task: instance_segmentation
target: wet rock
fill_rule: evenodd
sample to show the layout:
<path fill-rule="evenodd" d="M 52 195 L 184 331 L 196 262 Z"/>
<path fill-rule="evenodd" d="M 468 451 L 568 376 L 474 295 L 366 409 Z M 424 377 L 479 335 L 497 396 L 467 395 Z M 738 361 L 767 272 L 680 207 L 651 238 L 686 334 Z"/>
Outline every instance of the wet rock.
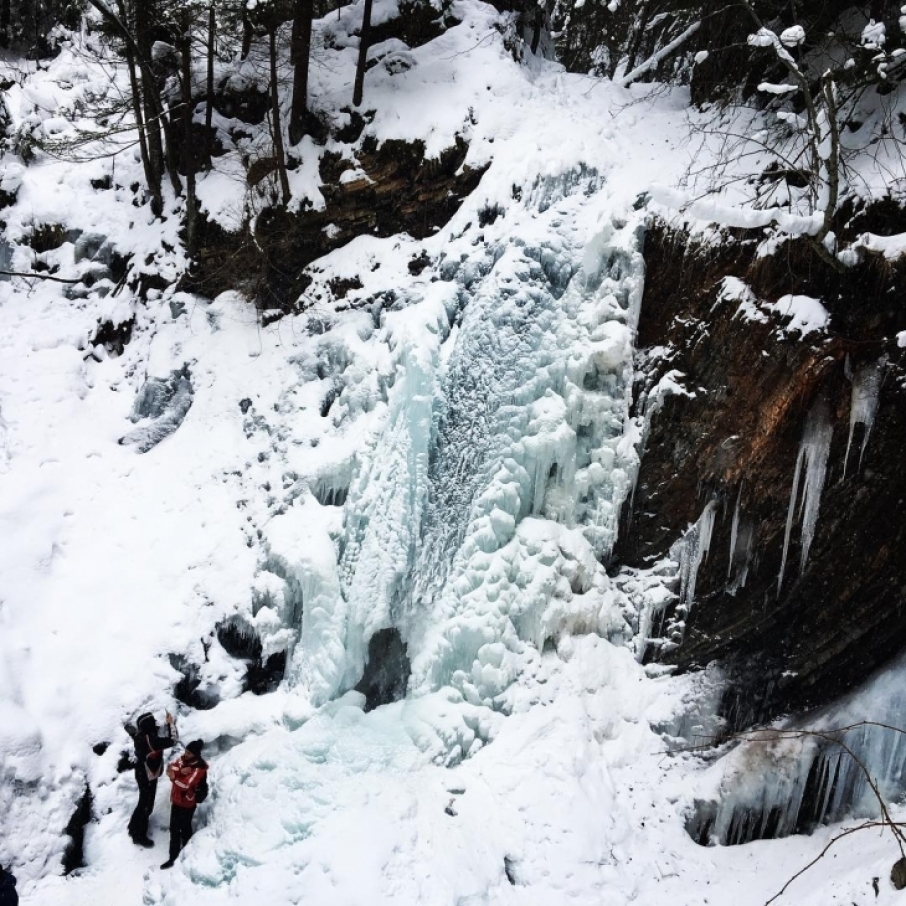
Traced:
<path fill-rule="evenodd" d="M 891 882 L 896 890 L 903 890 L 906 886 L 906 858 L 900 858 L 893 866 L 891 872 Z"/>
<path fill-rule="evenodd" d="M 260 639 L 255 631 L 237 620 L 228 620 L 217 625 L 216 632 L 217 638 L 224 649 L 230 656 L 246 662 L 247 668 L 245 684 L 247 689 L 257 695 L 261 695 L 274 691 L 280 684 L 284 678 L 286 666 L 286 651 L 281 651 L 270 654 L 267 658 L 263 658 L 263 647 Z"/>
<path fill-rule="evenodd" d="M 213 297 L 225 290 L 239 287 L 256 298 L 259 309 L 291 309 L 313 281 L 307 265 L 360 235 L 389 236 L 404 233 L 421 240 L 445 225 L 478 183 L 484 171 L 463 166 L 469 146 L 462 138 L 435 158 L 425 158 L 425 143 L 391 140 L 378 145 L 375 139 L 366 135 L 358 152 L 357 165 L 364 175 L 359 179 L 343 181 L 344 174 L 356 165 L 335 151 L 323 154 L 320 172 L 326 208 L 292 213 L 282 208 L 268 208 L 258 217 L 255 237 L 245 232 L 230 234 L 202 218 L 199 228 L 199 250 L 197 267 L 181 287 Z M 356 287 L 337 285 L 336 289 L 341 295 Z"/>
<path fill-rule="evenodd" d="M 106 237 L 101 234 L 95 233 L 82 234 L 75 242 L 73 252 L 74 262 L 78 263 L 84 260 L 93 260 L 100 250 L 106 241 Z"/>
<path fill-rule="evenodd" d="M 375 708 L 404 698 L 411 671 L 407 648 L 397 628 L 380 629 L 369 641 L 368 658 L 362 679 L 355 690 L 366 695 L 365 712 L 371 711 Z"/>
<path fill-rule="evenodd" d="M 85 866 L 84 851 L 84 838 L 85 828 L 92 818 L 93 797 L 90 788 L 87 784 L 64 831 L 70 838 L 65 848 L 63 856 L 63 874 L 67 875 Z"/>
<path fill-rule="evenodd" d="M 174 696 L 177 700 L 190 707 L 199 710 L 208 710 L 214 707 L 219 703 L 218 699 L 207 694 L 202 688 L 199 666 L 180 654 L 169 654 L 170 665 L 182 676 L 174 687 Z"/>
<path fill-rule="evenodd" d="M 122 355 L 126 346 L 131 340 L 135 322 L 134 316 L 117 324 L 115 324 L 110 320 L 99 322 L 94 335 L 89 341 L 90 346 L 103 346 L 109 355 L 116 356 Z"/>

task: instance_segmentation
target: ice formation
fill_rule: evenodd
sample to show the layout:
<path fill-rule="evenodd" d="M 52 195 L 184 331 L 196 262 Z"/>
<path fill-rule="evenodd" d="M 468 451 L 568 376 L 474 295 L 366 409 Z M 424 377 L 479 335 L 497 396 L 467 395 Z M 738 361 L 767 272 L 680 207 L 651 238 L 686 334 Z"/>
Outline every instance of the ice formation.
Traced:
<path fill-rule="evenodd" d="M 727 574 L 727 591 L 732 594 L 745 585 L 752 555 L 754 535 L 754 525 L 741 514 L 742 495 L 744 486 L 744 481 L 739 488 L 733 512 Z"/>
<path fill-rule="evenodd" d="M 880 392 L 886 364 L 886 356 L 881 359 L 858 366 L 855 370 L 847 369 L 852 385 L 849 432 L 844 463 L 844 478 L 846 473 L 853 436 L 857 424 L 862 425 L 864 430 L 859 457 L 859 468 L 860 468 L 868 442 L 879 402 Z"/>
<path fill-rule="evenodd" d="M 489 701 L 513 679 L 508 664 L 526 641 L 538 648 L 575 617 L 620 636 L 627 633 L 609 603 L 615 596 L 601 567 L 614 540 L 620 504 L 630 488 L 638 456 L 626 433 L 633 333 L 642 284 L 639 223 L 602 226 L 588 242 L 578 240 L 577 218 L 604 184 L 598 174 L 584 169 L 533 182 L 519 207 L 510 209 L 509 234 L 462 260 L 441 263 L 446 288 L 420 307 L 424 321 L 387 319 L 389 346 L 397 377 L 387 394 L 388 415 L 368 454 L 357 462 L 344 503 L 336 573 L 313 582 L 312 569 L 300 566 L 304 602 L 301 633 L 289 674 L 320 702 L 355 685 L 360 675 L 369 638 L 392 625 L 402 631 L 413 657 L 413 690 L 431 690 L 453 681 L 477 699 Z M 342 406 L 347 390 L 342 390 L 334 406 Z"/>
<path fill-rule="evenodd" d="M 687 614 L 694 602 L 699 568 L 708 557 L 717 509 L 717 502 L 713 500 L 706 505 L 697 521 L 674 547 L 670 555 L 680 563 L 680 580 L 679 603 Z"/>
<path fill-rule="evenodd" d="M 825 478 L 827 463 L 833 431 L 828 402 L 819 398 L 813 404 L 806 418 L 795 469 L 786 524 L 782 557 L 778 580 L 778 596 L 781 591 L 799 490 L 800 476 L 804 469 L 799 514 L 802 521 L 800 571 L 804 569 L 815 532 Z"/>
<path fill-rule="evenodd" d="M 874 783 L 881 797 L 888 802 L 906 793 L 906 733 L 896 728 L 906 724 L 906 696 L 902 690 L 906 664 L 901 660 L 836 705 L 810 716 L 808 723 L 792 721 L 750 734 L 754 741 L 746 741 L 719 762 L 720 777 L 716 798 L 701 800 L 689 820 L 690 833 L 701 841 L 730 845 L 812 831 L 817 825 L 849 818 L 866 818 L 879 816 L 881 807 L 870 783 Z"/>
<path fill-rule="evenodd" d="M 764 864 L 788 865 L 811 846 L 790 844 L 754 864 L 693 845 L 682 825 L 699 764 L 666 762 L 655 726 L 676 735 L 712 734 L 719 690 L 715 680 L 702 711 L 695 681 L 642 665 L 655 621 L 678 599 L 688 612 L 711 541 L 717 503 L 709 502 L 670 557 L 645 570 L 606 572 L 620 506 L 633 485 L 645 422 L 628 419 L 634 331 L 642 287 L 640 196 L 658 179 L 674 185 L 685 168 L 686 96 L 588 81 L 537 57 L 514 62 L 501 14 L 485 4 L 454 0 L 456 27 L 368 72 L 369 139 L 424 142 L 428 159 L 464 139 L 470 167 L 487 169 L 478 188 L 446 226 L 428 238 L 362 236 L 318 262 L 321 280 L 360 278 L 343 311 L 327 302 L 264 328 L 247 302 L 232 292 L 209 301 L 172 290 L 113 294 L 109 279 L 74 305 L 56 287 L 0 281 L 2 521 L 0 636 L 0 861 L 14 861 L 30 902 L 42 906 L 114 902 L 166 906 L 274 903 L 468 906 L 533 903 L 620 906 L 626 902 L 699 906 L 705 885 L 729 902 L 735 877 L 753 887 L 739 903 L 762 903 Z M 174 664 L 189 672 L 210 710 L 181 709 L 182 731 L 208 739 L 214 791 L 197 815 L 200 830 L 173 873 L 147 870 L 161 859 L 132 847 L 124 833 L 135 790 L 129 774 L 118 773 L 124 716 L 173 706 Z M 55 249 L 52 264 L 65 277 L 93 264 L 82 256 L 105 235 L 118 253 L 172 285 L 185 267 L 177 215 L 160 222 L 90 186 L 110 165 L 46 160 L 19 172 L 20 201 L 3 210 L 9 236 L 17 242 L 37 223 L 62 220 L 86 239 Z M 14 128 L 25 134 L 61 104 L 78 108 L 82 91 L 109 81 L 65 45 L 57 58 L 18 76 L 4 98 Z M 312 94 L 337 111 L 347 104 L 362 5 L 351 3 L 315 24 L 317 45 L 337 58 L 312 70 Z M 244 208 L 245 174 L 228 152 L 199 181 L 199 198 L 211 220 L 232 229 Z M 60 878 L 61 834 L 88 782 L 96 814 L 86 830 L 86 869 L 68 880 Z M 803 532 L 813 533 L 823 474 L 820 430 L 804 439 L 793 495 L 805 468 Z M 305 139 L 303 163 L 290 173 L 295 204 L 323 205 L 315 147 Z M 730 585 L 743 582 L 752 544 L 740 493 L 733 521 Z M 131 317 L 136 327 L 120 357 L 83 348 L 100 323 L 122 324 Z M 287 661 L 286 681 L 266 696 L 252 695 L 243 652 L 254 662 Z M 667 393 L 693 394 L 671 370 L 651 392 L 649 413 Z M 117 159 L 117 181 L 142 181 L 139 163 L 126 153 Z M 376 23 L 398 14 L 396 0 L 375 0 Z M 382 651 L 390 664 L 363 677 L 365 661 Z M 0 257 L 25 262 L 26 246 L 0 246 Z M 161 794 L 154 822 L 160 842 L 167 817 Z M 407 267 L 416 256 L 430 262 L 421 278 Z M 255 147 L 271 148 L 265 127 Z"/>

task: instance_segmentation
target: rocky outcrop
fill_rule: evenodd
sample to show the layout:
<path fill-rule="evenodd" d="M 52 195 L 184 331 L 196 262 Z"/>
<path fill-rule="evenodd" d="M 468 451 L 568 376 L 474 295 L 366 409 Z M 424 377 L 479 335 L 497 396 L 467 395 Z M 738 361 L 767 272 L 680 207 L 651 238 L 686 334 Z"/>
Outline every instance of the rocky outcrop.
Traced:
<path fill-rule="evenodd" d="M 484 171 L 463 166 L 469 146 L 460 139 L 436 158 L 426 158 L 424 142 L 387 141 L 380 145 L 366 137 L 353 160 L 332 152 L 323 155 L 320 168 L 325 209 L 296 212 L 273 206 L 258 217 L 254 239 L 247 231 L 232 235 L 207 222 L 201 230 L 202 245 L 197 268 L 185 285 L 210 296 L 239 286 L 258 301 L 259 307 L 291 309 L 312 281 L 305 268 L 317 259 L 363 234 L 382 237 L 405 233 L 417 239 L 427 237 L 447 223 L 467 195 L 476 187 Z"/>
<path fill-rule="evenodd" d="M 746 726 L 785 711 L 821 704 L 849 689 L 906 646 L 906 364 L 906 350 L 898 345 L 897 333 L 906 330 L 906 305 L 901 292 L 906 265 L 872 257 L 842 274 L 823 265 L 803 243 L 793 243 L 772 258 L 756 258 L 753 243 L 734 239 L 713 247 L 697 247 L 661 225 L 651 230 L 646 241 L 647 280 L 638 340 L 644 376 L 637 389 L 636 407 L 647 408 L 649 428 L 636 491 L 624 517 L 617 559 L 641 567 L 672 552 L 684 558 L 685 592 L 657 620 L 659 639 L 646 654 L 685 669 L 720 660 L 732 680 L 721 709 L 731 728 Z M 786 313 L 796 308 L 789 296 L 820 298 L 830 318 L 822 329 L 800 330 Z M 798 475 L 796 503 L 790 502 Z"/>

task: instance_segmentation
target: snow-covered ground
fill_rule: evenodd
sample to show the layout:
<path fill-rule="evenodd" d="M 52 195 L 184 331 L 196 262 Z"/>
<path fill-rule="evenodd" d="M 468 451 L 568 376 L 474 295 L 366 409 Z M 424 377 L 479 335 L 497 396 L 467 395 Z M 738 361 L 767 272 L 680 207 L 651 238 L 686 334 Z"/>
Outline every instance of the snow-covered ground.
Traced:
<path fill-rule="evenodd" d="M 683 828 L 695 799 L 714 797 L 725 774 L 687 754 L 667 755 L 668 736 L 707 700 L 704 679 L 648 675 L 634 656 L 648 604 L 665 593 L 660 581 L 614 581 L 602 565 L 614 540 L 618 507 L 631 488 L 643 426 L 627 419 L 635 325 L 643 280 L 639 197 L 654 186 L 676 186 L 688 162 L 686 97 L 584 79 L 538 58 L 514 63 L 491 7 L 462 0 L 453 9 L 462 23 L 408 56 L 409 70 L 372 69 L 365 90 L 377 113 L 367 135 L 425 140 L 429 156 L 466 137 L 470 164 L 491 166 L 451 223 L 428 240 L 361 237 L 318 263 L 320 282 L 356 275 L 362 283 L 339 312 L 325 303 L 264 328 L 238 293 L 207 301 L 168 289 L 141 300 L 105 281 L 83 298 L 69 299 L 60 284 L 0 282 L 0 860 L 13 865 L 28 904 L 425 904 L 761 904 L 822 849 L 834 832 L 736 847 L 699 847 Z M 5 229 L 14 244 L 43 222 L 83 232 L 44 257 L 65 278 L 90 267 L 76 243 L 96 234 L 144 269 L 175 276 L 183 265 L 175 215 L 156 223 L 125 189 L 92 190 L 111 160 L 79 164 L 45 158 L 24 169 L 6 159 L 2 178 L 21 187 Z M 168 791 L 159 791 L 155 851 L 133 848 L 125 831 L 134 796 L 132 774 L 116 772 L 128 720 L 147 708 L 177 711 L 183 738 L 208 739 L 213 793 L 195 820 L 202 828 L 172 873 L 162 873 Z M 887 876 L 897 847 L 866 831 L 841 843 L 780 902 L 810 904 L 894 902 Z M 99 71 L 73 51 L 8 92 L 14 124 L 65 131 L 78 92 L 98 89 Z M 375 631 L 398 628 L 413 662 L 408 698 L 365 714 L 357 685 Z M 212 633 L 228 617 L 256 630 L 267 652 L 288 651 L 287 680 L 269 696 L 240 695 L 242 670 Z M 342 107 L 351 91 L 356 6 L 317 25 L 340 48 L 314 68 L 313 93 L 326 110 Z M 245 205 L 235 152 L 202 181 L 198 192 L 210 214 L 227 224 Z M 94 797 L 83 870 L 61 877 L 62 832 L 87 782 Z M 197 664 L 202 692 L 221 703 L 206 712 L 177 707 L 172 690 L 182 663 Z M 306 138 L 293 192 L 318 206 L 317 150 Z M 99 323 L 134 319 L 132 338 L 118 357 L 92 341 Z M 132 152 L 116 156 L 115 185 L 141 180 Z M 173 398 L 156 420 L 133 409 L 152 392 Z M 174 432 L 142 453 L 160 420 L 185 416 Z M 33 267 L 31 248 L 14 245 L 14 269 Z M 417 277 L 406 266 L 424 250 L 432 264 Z"/>

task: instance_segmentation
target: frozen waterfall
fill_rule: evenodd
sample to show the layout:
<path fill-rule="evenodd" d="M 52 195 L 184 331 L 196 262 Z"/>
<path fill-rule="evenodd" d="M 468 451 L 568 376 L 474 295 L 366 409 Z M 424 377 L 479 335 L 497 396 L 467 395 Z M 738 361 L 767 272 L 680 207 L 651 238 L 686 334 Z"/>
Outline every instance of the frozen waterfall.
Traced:
<path fill-rule="evenodd" d="M 433 296 L 406 310 L 385 314 L 381 332 L 394 378 L 386 394 L 387 415 L 357 455 L 337 539 L 338 560 L 302 566 L 308 591 L 290 673 L 292 682 L 307 687 L 314 702 L 322 702 L 356 685 L 371 635 L 384 628 L 399 628 L 412 656 L 412 691 L 426 691 L 453 683 L 469 700 L 489 702 L 510 683 L 526 643 L 540 650 L 547 638 L 578 625 L 622 640 L 630 631 L 603 565 L 615 538 L 620 505 L 629 491 L 637 466 L 634 426 L 628 423 L 633 338 L 643 283 L 640 222 L 597 221 L 605 186 L 599 174 L 580 168 L 556 178 L 538 179 L 509 210 L 503 229 L 447 248 Z M 351 356 L 335 356 L 342 405 Z"/>

